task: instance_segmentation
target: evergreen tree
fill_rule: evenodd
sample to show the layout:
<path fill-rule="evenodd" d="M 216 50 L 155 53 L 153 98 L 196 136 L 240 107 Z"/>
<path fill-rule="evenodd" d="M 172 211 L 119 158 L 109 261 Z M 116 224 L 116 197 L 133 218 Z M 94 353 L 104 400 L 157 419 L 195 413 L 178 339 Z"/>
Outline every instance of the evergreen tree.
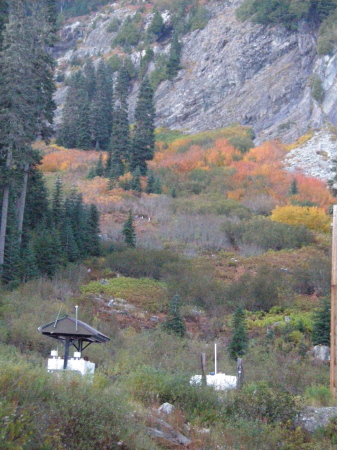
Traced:
<path fill-rule="evenodd" d="M 141 185 L 141 175 L 139 167 L 138 166 L 133 174 L 131 182 L 131 189 L 135 191 L 140 193 L 142 192 Z"/>
<path fill-rule="evenodd" d="M 0 0 L 0 52 L 2 48 L 3 34 L 3 32 L 5 28 L 5 26 L 8 20 L 8 4 L 6 0 Z"/>
<path fill-rule="evenodd" d="M 20 265 L 20 248 L 15 209 L 13 190 L 12 190 L 9 203 L 8 219 L 8 223 L 7 225 L 8 229 L 6 238 L 5 253 L 4 263 L 2 267 L 2 271 L 1 276 L 2 282 L 7 285 L 7 288 L 13 288 L 17 287 L 21 280 Z"/>
<path fill-rule="evenodd" d="M 130 247 L 135 247 L 136 245 L 136 236 L 134 224 L 133 220 L 132 211 L 130 210 L 127 220 L 123 223 L 122 233 L 124 237 L 125 243 Z"/>
<path fill-rule="evenodd" d="M 87 236 L 86 241 L 87 251 L 90 256 L 100 256 L 100 250 L 99 231 L 100 233 L 99 224 L 99 213 L 95 204 L 91 204 L 88 212 L 87 219 Z"/>
<path fill-rule="evenodd" d="M 37 262 L 37 256 L 34 252 L 32 247 L 30 244 L 22 249 L 21 255 L 19 263 L 20 271 L 20 280 L 25 282 L 26 281 L 39 277 L 40 273 Z"/>
<path fill-rule="evenodd" d="M 298 193 L 298 189 L 296 177 L 295 179 L 294 177 L 291 183 L 290 190 L 290 195 L 296 195 Z"/>
<path fill-rule="evenodd" d="M 71 221 L 69 217 L 65 217 L 63 221 L 62 226 L 60 229 L 60 241 L 64 252 L 66 256 L 68 261 L 73 262 L 77 261 L 80 257 L 80 253 L 74 234 Z"/>
<path fill-rule="evenodd" d="M 181 68 L 180 63 L 181 45 L 178 39 L 178 35 L 175 32 L 172 38 L 169 55 L 167 63 L 167 75 L 169 80 L 173 79 Z"/>
<path fill-rule="evenodd" d="M 47 190 L 42 172 L 35 165 L 29 173 L 26 201 L 26 209 L 23 226 L 23 238 L 25 243 L 27 241 L 29 233 L 38 226 L 44 223 L 47 224 L 50 218 L 50 213 Z"/>
<path fill-rule="evenodd" d="M 330 301 L 326 299 L 322 303 L 321 308 L 317 309 L 314 314 L 313 320 L 312 341 L 314 345 L 323 345 L 330 346 L 331 308 Z"/>
<path fill-rule="evenodd" d="M 181 337 L 184 337 L 186 333 L 186 327 L 184 319 L 181 314 L 180 311 L 181 304 L 181 300 L 177 294 L 172 299 L 170 303 L 169 310 L 165 323 L 163 325 L 164 330 L 170 333 L 174 333 Z"/>
<path fill-rule="evenodd" d="M 164 22 L 161 14 L 157 11 L 156 11 L 153 16 L 152 20 L 147 30 L 147 34 L 150 36 L 155 35 L 156 39 L 160 38 L 160 37 L 164 30 Z"/>
<path fill-rule="evenodd" d="M 102 177 L 104 175 L 104 171 L 103 158 L 102 154 L 100 154 L 99 157 L 96 167 L 95 171 L 96 175 L 97 176 Z"/>
<path fill-rule="evenodd" d="M 34 253 L 37 257 L 36 260 L 40 273 L 46 275 L 50 277 L 54 275 L 59 268 L 63 265 L 65 261 L 65 257 L 62 246 L 60 238 L 58 231 L 52 228 L 52 229 L 41 228 L 41 229 L 37 231 L 32 242 Z"/>
<path fill-rule="evenodd" d="M 2 207 L 0 237 L 0 265 L 4 264 L 4 255 L 7 226 L 9 195 L 12 179 L 17 167 L 21 167 L 24 172 L 20 189 L 21 190 L 18 215 L 20 219 L 17 225 L 21 230 L 25 207 L 25 195 L 27 188 L 28 172 L 31 161 L 30 144 L 39 136 L 45 140 L 49 139 L 52 133 L 51 124 L 55 107 L 52 96 L 55 90 L 53 79 L 54 62 L 48 51 L 48 46 L 53 42 L 53 19 L 50 2 L 42 1 L 37 5 L 35 1 L 10 0 L 0 3 L 0 29 L 1 33 L 0 72 L 0 148 L 2 156 L 1 162 L 3 179 L 2 192 Z M 4 24 L 8 18 L 8 23 L 5 29 Z M 7 18 L 7 3 L 9 13 Z M 21 233 L 18 238 L 20 242 Z"/>
<path fill-rule="evenodd" d="M 128 116 L 128 106 L 127 101 L 130 79 L 124 65 L 118 73 L 116 84 L 115 93 L 114 109 L 113 116 L 108 158 L 106 169 L 107 176 L 111 178 L 117 178 L 125 173 L 125 165 L 129 158 L 130 148 L 130 136 Z"/>
<path fill-rule="evenodd" d="M 247 349 L 248 345 L 248 337 L 246 333 L 245 322 L 245 316 L 244 311 L 239 306 L 234 313 L 233 324 L 234 332 L 228 347 L 229 351 L 230 357 L 235 360 L 240 357 L 244 355 Z"/>
<path fill-rule="evenodd" d="M 56 140 L 57 145 L 63 146 L 67 148 L 75 148 L 77 141 L 77 137 L 75 132 L 77 128 L 78 109 L 76 104 L 77 100 L 77 79 L 80 74 L 76 73 L 70 80 L 63 111 L 62 119 L 59 130 L 58 129 Z"/>
<path fill-rule="evenodd" d="M 92 137 L 95 143 L 99 143 L 99 148 L 106 151 L 108 148 L 110 136 L 112 119 L 112 81 L 111 74 L 105 64 L 103 58 L 99 63 L 96 74 L 96 88 L 95 95 L 92 101 L 90 109 L 90 126 Z"/>
<path fill-rule="evenodd" d="M 77 82 L 76 91 L 76 104 L 77 108 L 76 121 L 76 147 L 85 150 L 91 149 L 91 143 L 89 123 L 89 100 L 84 77 L 80 75 Z"/>
<path fill-rule="evenodd" d="M 154 193 L 155 179 L 155 177 L 153 171 L 149 171 L 148 176 L 147 182 L 146 191 L 147 194 Z"/>
<path fill-rule="evenodd" d="M 134 124 L 131 149 L 130 162 L 130 168 L 133 172 L 138 166 L 142 175 L 146 175 L 147 169 L 147 165 L 146 161 L 153 159 L 155 142 L 154 134 L 155 128 L 154 124 L 155 114 L 153 99 L 153 90 L 147 77 L 145 77 L 141 85 L 138 96 L 137 104 L 135 109 Z"/>
<path fill-rule="evenodd" d="M 64 206 L 63 202 L 62 183 L 59 177 L 58 177 L 55 184 L 54 189 L 52 201 L 52 217 L 53 223 L 56 228 L 58 228 L 61 226 L 64 216 Z"/>
<path fill-rule="evenodd" d="M 86 63 L 84 67 L 84 74 L 86 82 L 86 89 L 88 96 L 90 103 L 94 97 L 94 96 L 96 89 L 96 79 L 95 68 L 91 59 L 89 59 Z"/>

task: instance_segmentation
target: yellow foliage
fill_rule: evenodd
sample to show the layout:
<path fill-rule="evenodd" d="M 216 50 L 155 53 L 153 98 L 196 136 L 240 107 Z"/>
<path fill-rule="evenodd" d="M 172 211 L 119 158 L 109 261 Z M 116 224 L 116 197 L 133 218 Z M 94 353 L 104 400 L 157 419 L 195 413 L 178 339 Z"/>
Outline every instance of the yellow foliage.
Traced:
<path fill-rule="evenodd" d="M 295 225 L 299 226 L 303 225 L 307 228 L 314 231 L 325 232 L 329 232 L 331 223 L 331 218 L 325 213 L 324 209 L 316 207 L 307 207 L 291 205 L 287 205 L 285 206 L 277 206 L 272 212 L 271 216 L 271 220 L 291 225 Z"/>

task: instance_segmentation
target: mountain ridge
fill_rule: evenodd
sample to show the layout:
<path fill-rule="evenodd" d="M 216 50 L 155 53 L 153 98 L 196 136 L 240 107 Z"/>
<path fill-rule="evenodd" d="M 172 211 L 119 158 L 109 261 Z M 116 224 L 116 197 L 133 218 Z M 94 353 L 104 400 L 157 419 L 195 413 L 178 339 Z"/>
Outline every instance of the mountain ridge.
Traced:
<path fill-rule="evenodd" d="M 276 138 L 289 144 L 310 130 L 318 131 L 328 126 L 337 124 L 337 56 L 317 56 L 317 29 L 302 20 L 296 32 L 287 30 L 284 26 L 269 26 L 237 21 L 234 13 L 242 1 L 234 0 L 223 3 L 216 2 L 206 5 L 210 15 L 207 25 L 184 35 L 182 39 L 181 69 L 173 79 L 161 82 L 155 91 L 156 125 L 191 133 L 224 127 L 236 122 L 253 128 L 256 138 L 256 144 Z M 122 23 L 128 15 L 134 15 L 139 8 L 135 6 L 121 7 L 117 4 L 110 4 L 100 11 L 85 17 L 75 19 L 64 26 L 60 33 L 62 45 L 57 48 L 58 64 L 66 74 L 70 74 L 72 61 L 76 59 L 107 57 L 112 54 L 120 54 L 122 49 L 110 47 L 116 32 L 107 32 L 109 24 L 116 18 Z M 61 83 L 55 98 L 58 105 L 56 116 L 56 127 L 59 122 L 67 88 Z M 167 54 L 170 47 L 170 39 L 162 43 L 154 42 L 152 46 L 156 60 L 158 55 Z M 131 121 L 140 82 L 134 80 L 129 99 Z M 132 49 L 130 57 L 137 69 L 144 50 Z M 321 83 L 322 93 L 319 101 L 313 97 L 313 77 Z M 146 29 L 154 14 L 147 11 L 142 16 L 142 29 Z M 155 69 L 153 60 L 148 66 L 148 74 Z M 171 20 L 166 12 L 165 20 Z"/>

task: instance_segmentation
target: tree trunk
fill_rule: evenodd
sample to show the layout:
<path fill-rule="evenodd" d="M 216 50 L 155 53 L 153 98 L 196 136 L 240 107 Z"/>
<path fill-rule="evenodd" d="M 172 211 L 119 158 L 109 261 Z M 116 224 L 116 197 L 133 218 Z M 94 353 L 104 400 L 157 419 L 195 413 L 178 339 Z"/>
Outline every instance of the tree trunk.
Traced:
<path fill-rule="evenodd" d="M 26 199 L 26 197 L 28 181 L 29 163 L 25 163 L 24 169 L 24 173 L 23 184 L 17 204 L 18 216 L 18 224 L 19 240 L 19 244 L 21 244 L 22 238 L 23 222 L 24 218 L 24 214 Z"/>
<path fill-rule="evenodd" d="M 3 189 L 3 198 L 1 218 L 0 239 L 0 268 L 4 263 L 5 243 L 6 237 L 6 233 L 8 213 L 9 198 L 10 184 L 9 179 Z M 9 150 L 7 156 L 6 169 L 10 169 L 12 161 L 12 152 L 13 151 Z"/>

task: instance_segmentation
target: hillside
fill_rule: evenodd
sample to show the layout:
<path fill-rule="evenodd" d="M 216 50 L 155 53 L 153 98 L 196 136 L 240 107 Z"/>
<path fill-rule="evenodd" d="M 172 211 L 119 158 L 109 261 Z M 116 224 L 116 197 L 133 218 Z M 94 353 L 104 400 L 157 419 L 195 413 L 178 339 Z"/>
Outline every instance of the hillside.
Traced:
<path fill-rule="evenodd" d="M 107 450 L 214 449 L 285 450 L 336 449 L 336 401 L 329 388 L 329 361 L 318 358 L 313 347 L 317 345 L 330 346 L 331 236 L 332 205 L 336 203 L 336 154 L 334 53 L 319 57 L 317 44 L 322 40 L 318 9 L 313 22 L 304 7 L 316 2 L 286 2 L 289 22 L 282 24 L 285 15 L 265 17 L 265 2 L 254 0 L 219 2 L 169 1 L 108 3 L 98 0 L 62 0 L 57 24 L 64 24 L 55 43 L 57 93 L 56 135 L 42 141 L 39 126 L 50 118 L 52 88 L 39 100 L 41 79 L 47 87 L 52 61 L 37 47 L 49 65 L 45 71 L 34 71 L 26 46 L 15 47 L 21 66 L 31 78 L 21 79 L 16 58 L 3 59 L 17 42 L 16 31 L 25 29 L 29 38 L 46 26 L 51 34 L 57 18 L 30 28 L 31 18 L 39 19 L 34 0 L 24 5 L 11 0 L 11 8 L 20 13 L 3 28 L 0 0 L 0 29 L 1 67 L 6 69 L 7 88 L 0 84 L 0 106 L 9 114 L 16 111 L 19 121 L 0 122 L 0 130 L 5 143 L 24 137 L 26 145 L 1 145 L 1 180 L 2 219 L 7 215 L 0 288 L 0 447 L 9 450 Z M 61 316 L 77 317 L 111 340 L 84 348 L 82 356 L 97 364 L 93 379 L 69 372 L 47 373 L 46 361 L 53 349 L 63 355 L 64 344 L 37 331 L 45 323 L 56 324 Z M 206 355 L 206 371 L 236 376 L 238 358 L 243 358 L 244 380 L 238 389 L 218 391 L 207 385 L 191 385 L 191 377 L 201 373 L 201 354 Z M 18 104 L 6 102 L 8 92 L 21 92 L 19 81 L 33 95 L 25 97 L 23 91 Z M 320 75 L 324 93 L 314 99 L 312 76 Z M 131 157 L 139 147 L 147 155 L 140 170 Z M 241 4 L 254 21 L 238 22 L 236 10 Z M 323 2 L 323 17 L 327 20 L 335 1 Z M 19 222 L 24 187 L 26 196 L 24 221 Z M 41 4 L 47 13 L 52 2 L 46 0 Z M 38 39 L 28 41 L 33 49 Z M 95 125 L 107 123 L 107 130 Z M 13 133 L 8 139 L 7 124 Z"/>
<path fill-rule="evenodd" d="M 181 68 L 174 78 L 159 83 L 155 95 L 158 126 L 195 132 L 224 127 L 234 122 L 251 126 L 255 131 L 257 143 L 277 137 L 288 143 L 295 140 L 310 129 L 319 129 L 328 124 L 336 125 L 335 108 L 336 103 L 335 90 L 336 80 L 335 55 L 317 55 L 318 28 L 304 22 L 299 24 L 298 30 L 290 31 L 283 27 L 253 24 L 248 21 L 239 22 L 234 13 L 242 1 L 237 0 L 229 2 L 208 2 L 204 5 L 208 13 L 207 25 L 182 35 Z M 107 58 L 116 55 L 123 55 L 124 49 L 110 44 L 119 32 L 110 30 L 109 24 L 117 20 L 122 24 L 127 16 L 133 17 L 137 10 L 141 11 L 141 30 L 146 30 L 152 18 L 151 7 L 136 6 L 128 7 L 114 3 L 91 15 L 73 19 L 71 24 L 66 24 L 61 32 L 62 42 L 70 42 L 62 52 L 60 48 L 57 54 L 60 72 L 68 74 L 72 64 L 76 61 L 81 62 L 87 57 L 98 58 L 100 54 Z M 168 53 L 170 48 L 170 34 L 167 38 L 149 44 L 155 55 L 148 68 L 149 72 L 153 71 L 161 56 Z M 128 52 L 135 66 L 139 67 L 142 51 L 131 46 Z M 313 80 L 321 84 L 320 97 L 313 93 Z M 129 104 L 134 105 L 138 85 L 135 81 Z M 62 103 L 64 89 L 60 84 L 57 101 Z M 166 13 L 165 20 L 170 22 L 170 14 Z"/>

